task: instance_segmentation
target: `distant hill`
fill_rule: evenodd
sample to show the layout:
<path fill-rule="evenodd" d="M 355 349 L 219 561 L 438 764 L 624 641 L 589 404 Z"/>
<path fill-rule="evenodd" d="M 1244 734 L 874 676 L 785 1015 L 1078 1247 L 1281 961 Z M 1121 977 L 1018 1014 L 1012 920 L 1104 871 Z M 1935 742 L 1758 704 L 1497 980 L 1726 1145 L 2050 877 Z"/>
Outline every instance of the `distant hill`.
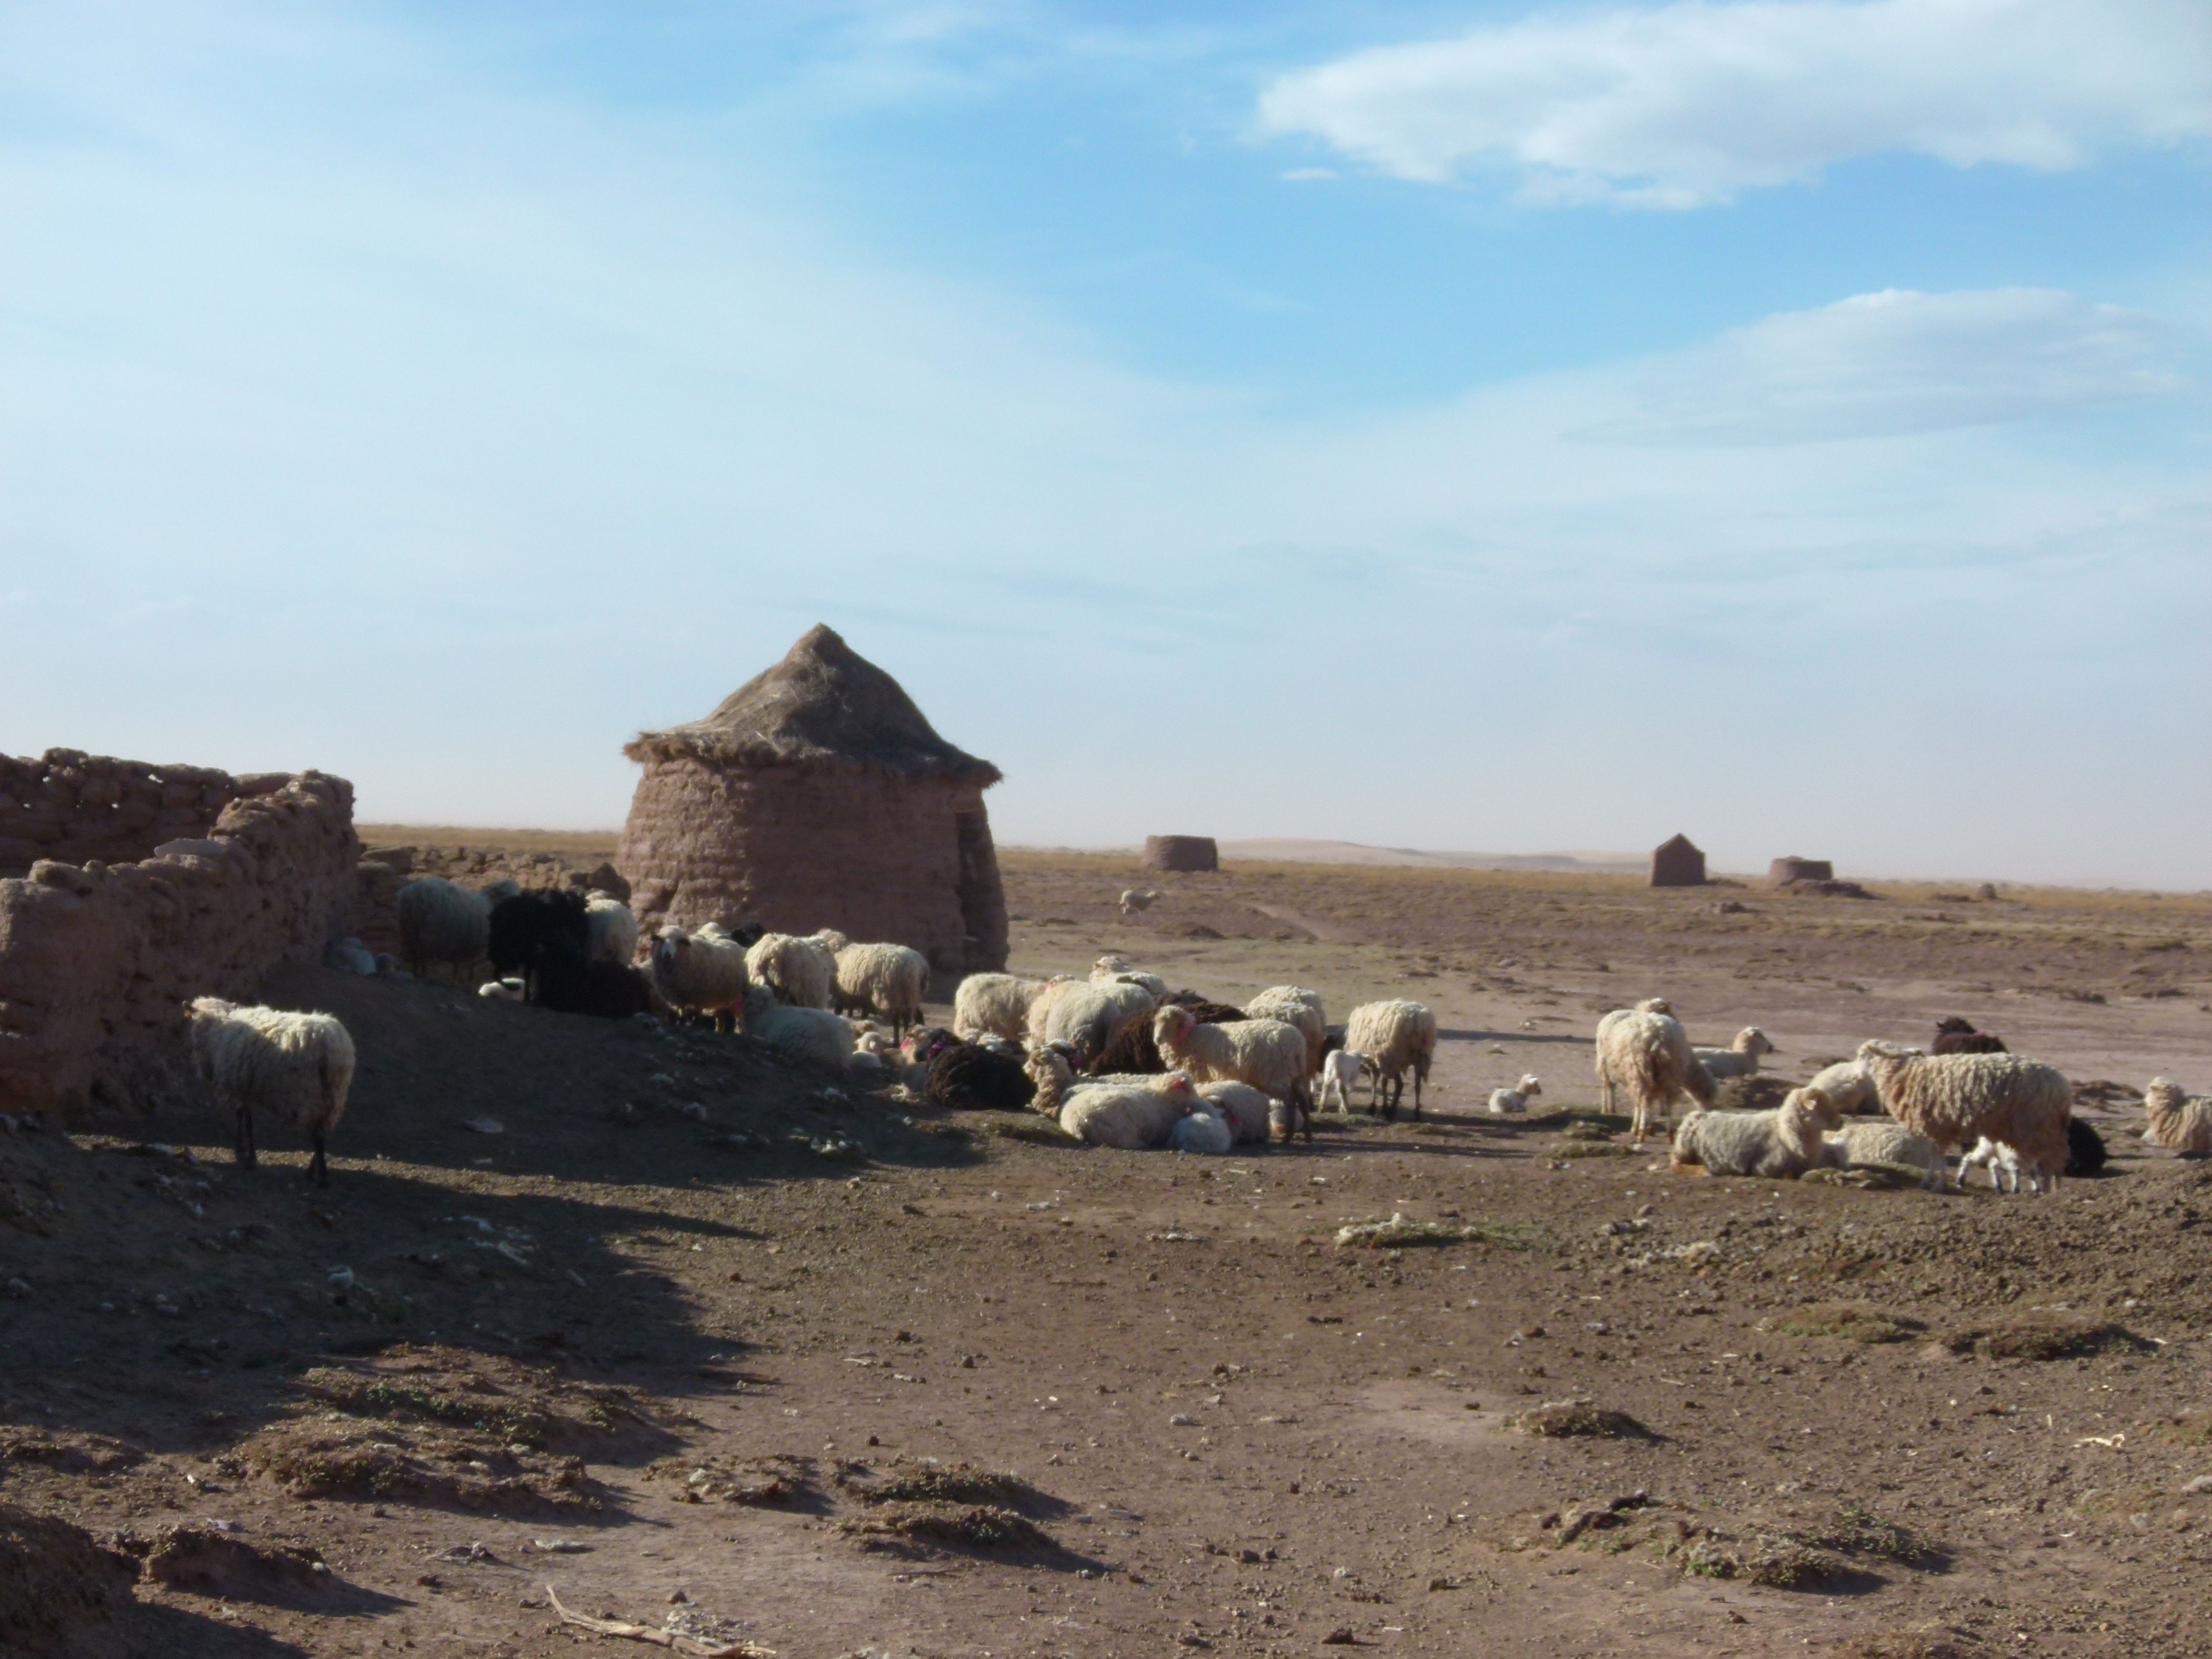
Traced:
<path fill-rule="evenodd" d="M 1648 868 L 1649 855 L 1612 852 L 1585 852 L 1516 855 L 1376 847 L 1337 841 L 1285 838 L 1220 841 L 1218 848 L 1223 859 L 1268 861 L 1316 862 L 1345 865 L 1378 865 L 1484 870 L 1602 873 L 1638 873 Z"/>

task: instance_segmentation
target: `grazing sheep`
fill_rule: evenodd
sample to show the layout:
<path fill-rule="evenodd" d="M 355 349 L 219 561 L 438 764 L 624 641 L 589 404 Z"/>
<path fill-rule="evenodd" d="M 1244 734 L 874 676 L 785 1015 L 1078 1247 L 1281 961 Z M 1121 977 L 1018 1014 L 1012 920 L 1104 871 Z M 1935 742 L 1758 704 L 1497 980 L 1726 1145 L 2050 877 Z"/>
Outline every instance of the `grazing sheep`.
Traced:
<path fill-rule="evenodd" d="M 482 895 L 467 891 L 441 877 L 421 877 L 400 888 L 395 902 L 402 958 L 410 973 L 426 979 L 433 964 L 444 964 L 457 982 L 462 971 L 486 956 L 491 906 Z"/>
<path fill-rule="evenodd" d="M 1413 1117 L 1419 1118 L 1423 1103 L 1423 1089 L 1433 1060 L 1438 1031 L 1433 1012 L 1419 1001 L 1393 1000 L 1366 1004 L 1353 1009 L 1346 1019 L 1345 1047 L 1364 1056 L 1373 1079 L 1370 1109 L 1394 1120 L 1402 1098 L 1406 1073 L 1412 1072 L 1414 1088 Z"/>
<path fill-rule="evenodd" d="M 353 1041 L 343 1024 L 329 1014 L 281 1011 L 260 1006 L 240 1006 L 214 997 L 200 997 L 186 1004 L 191 1044 L 198 1073 L 213 1085 L 218 1102 L 234 1112 L 236 1158 L 240 1168 L 257 1167 L 252 1116 L 258 1106 L 307 1133 L 313 1151 L 309 1174 L 317 1185 L 327 1187 L 326 1141 L 342 1118 L 357 1061 Z"/>
<path fill-rule="evenodd" d="M 1275 1103 L 1264 1091 L 1241 1082 L 1217 1081 L 1197 1085 L 1197 1094 L 1226 1119 L 1237 1143 L 1267 1141 Z"/>
<path fill-rule="evenodd" d="M 694 933 L 672 924 L 659 929 L 649 957 L 649 973 L 653 990 L 680 1017 L 711 1016 L 718 1030 L 729 1030 L 744 1006 L 748 982 L 746 950 L 710 922 Z"/>
<path fill-rule="evenodd" d="M 1322 1000 L 1319 993 L 1290 984 L 1264 988 L 1243 1006 L 1246 1018 L 1277 1019 L 1297 1028 L 1307 1039 L 1309 1073 L 1318 1069 L 1328 1033 Z"/>
<path fill-rule="evenodd" d="M 1710 1077 L 1717 1082 L 1728 1078 L 1754 1075 L 1759 1072 L 1760 1056 L 1775 1052 L 1775 1046 L 1759 1027 L 1751 1026 L 1742 1029 L 1728 1048 L 1694 1047 L 1692 1051 Z"/>
<path fill-rule="evenodd" d="M 929 978 L 929 963 L 921 953 L 902 945 L 885 943 L 848 944 L 836 951 L 835 1000 L 841 1011 L 873 1014 L 890 1020 L 895 1039 L 911 1024 L 920 1024 Z"/>
<path fill-rule="evenodd" d="M 1019 1044 L 1026 1035 L 1032 1003 L 1052 984 L 1069 982 L 1064 980 L 1038 980 L 1003 973 L 969 974 L 961 981 L 954 997 L 952 1030 L 963 1039 L 972 1041 L 988 1034 Z"/>
<path fill-rule="evenodd" d="M 1177 1152 L 1203 1155 L 1227 1155 L 1236 1142 L 1235 1130 L 1224 1116 L 1201 1100 L 1188 1106 L 1170 1128 L 1169 1148 Z"/>
<path fill-rule="evenodd" d="M 1104 1057 L 1128 1027 L 1152 1014 L 1157 1003 L 1144 988 L 1121 979 L 1099 983 L 1082 983 L 1049 1001 L 1039 1036 L 1042 1043 L 1063 1042 L 1071 1045 L 1077 1066 L 1096 1073 Z"/>
<path fill-rule="evenodd" d="M 1698 1058 L 1679 1022 L 1670 1014 L 1641 1008 L 1612 1012 L 1601 1020 L 1595 1049 L 1595 1066 L 1601 1087 L 1601 1109 L 1611 1112 L 1616 1088 L 1626 1090 L 1631 1100 L 1633 1138 L 1639 1142 L 1650 1133 L 1653 1118 L 1668 1116 L 1675 1097 L 1686 1094 L 1701 1106 L 1711 1106 L 1716 1094 L 1713 1080 Z"/>
<path fill-rule="evenodd" d="M 1858 1049 L 1886 1108 L 1904 1126 L 1947 1150 L 1968 1147 L 1984 1136 L 2014 1147 L 2033 1184 L 2057 1179 L 2070 1161 L 2066 1125 L 2071 1112 L 2072 1085 L 2056 1068 L 2007 1054 L 1921 1054 L 1889 1042 L 1869 1041 Z"/>
<path fill-rule="evenodd" d="M 1327 1109 L 1332 1098 L 1337 1109 L 1348 1115 L 1352 1109 L 1350 1090 L 1360 1079 L 1366 1066 L 1366 1057 L 1349 1048 L 1338 1048 L 1324 1052 L 1317 1075 L 1319 1082 L 1316 1097 L 1316 1109 Z"/>
<path fill-rule="evenodd" d="M 629 963 L 586 954 L 586 948 L 566 938 L 556 938 L 546 944 L 538 961 L 537 1004 L 549 1011 L 609 1018 L 625 1018 L 652 1012 L 652 993 L 647 976 Z"/>
<path fill-rule="evenodd" d="M 1159 976 L 1139 968 L 1129 958 L 1117 953 L 1109 953 L 1097 959 L 1088 975 L 1092 983 L 1106 983 L 1118 981 L 1143 987 L 1157 1001 L 1165 999 L 1168 990 L 1165 981 Z"/>
<path fill-rule="evenodd" d="M 611 894 L 594 889 L 586 897 L 586 954 L 592 957 L 627 967 L 634 964 L 640 935 L 639 924 L 634 913 L 626 903 Z"/>
<path fill-rule="evenodd" d="M 836 966 L 835 957 L 821 940 L 775 933 L 765 933 L 745 951 L 744 964 L 749 982 L 766 987 L 782 1006 L 827 1010 L 832 1008 Z"/>
<path fill-rule="evenodd" d="M 526 1000 L 536 1001 L 538 965 L 556 940 L 567 940 L 588 953 L 589 924 L 585 896 L 573 891 L 546 890 L 508 896 L 494 905 L 489 918 L 487 954 L 495 970 L 503 975 L 520 972 L 524 979 Z"/>
<path fill-rule="evenodd" d="M 1964 1054 L 2003 1054 L 2008 1052 L 2004 1042 L 1996 1036 L 1977 1030 L 1972 1022 L 1961 1016 L 1947 1016 L 1938 1022 L 1929 1053 L 1937 1055 Z"/>
<path fill-rule="evenodd" d="M 2212 1097 L 2187 1096 L 2183 1088 L 2169 1078 L 2154 1078 L 2145 1091 L 2144 1102 L 2151 1144 L 2191 1155 L 2212 1154 Z"/>
<path fill-rule="evenodd" d="M 2065 1172 L 2069 1176 L 2094 1176 L 2102 1170 L 2107 1160 L 2107 1150 L 2101 1136 L 2094 1127 L 2081 1118 L 2069 1116 L 2067 1124 L 2069 1158 Z"/>
<path fill-rule="evenodd" d="M 1492 1091 L 1488 1098 L 1488 1110 L 1493 1115 L 1518 1114 L 1525 1111 L 1529 1099 L 1541 1093 L 1540 1079 L 1534 1074 L 1524 1074 L 1515 1087 L 1509 1089 L 1502 1088 Z"/>
<path fill-rule="evenodd" d="M 1841 1121 L 1830 1102 L 1815 1090 L 1794 1089 L 1778 1109 L 1754 1112 L 1717 1111 L 1697 1108 L 1686 1115 L 1674 1134 L 1672 1165 L 1677 1173 L 1700 1167 L 1711 1175 L 1791 1179 L 1824 1162 L 1824 1130 Z"/>
<path fill-rule="evenodd" d="M 1125 919 L 1130 917 L 1146 909 L 1162 896 L 1156 890 L 1125 890 L 1120 895 L 1118 902 L 1120 913 Z"/>
<path fill-rule="evenodd" d="M 1892 1120 L 1876 1119 L 1861 1122 L 1851 1122 L 1826 1134 L 1823 1162 L 1831 1168 L 1847 1169 L 1878 1164 L 1913 1167 L 1923 1171 L 1923 1187 L 1940 1190 L 1945 1184 L 1944 1153 L 1931 1140 L 1913 1133 Z"/>
<path fill-rule="evenodd" d="M 814 1064 L 842 1071 L 848 1067 L 854 1050 L 852 1029 L 842 1018 L 824 1009 L 783 1006 L 764 985 L 749 984 L 743 997 L 744 1034 L 793 1062 Z"/>
<path fill-rule="evenodd" d="M 920 1094 L 933 1105 L 956 1109 L 1024 1110 L 1030 1105 L 1036 1087 L 1018 1055 L 973 1043 L 963 1043 L 938 1052 L 927 1064 Z"/>
<path fill-rule="evenodd" d="M 1140 1079 L 1075 1079 L 1066 1050 L 1057 1046 L 1039 1048 L 1030 1056 L 1026 1069 L 1036 1089 L 1031 1109 L 1055 1119 L 1065 1133 L 1086 1143 L 1133 1150 L 1161 1144 L 1196 1096 L 1191 1078 L 1183 1073 Z"/>
<path fill-rule="evenodd" d="M 1811 1079 L 1808 1085 L 1822 1091 L 1837 1109 L 1846 1115 L 1881 1110 L 1872 1078 L 1863 1063 L 1856 1059 L 1826 1066 Z"/>
<path fill-rule="evenodd" d="M 1251 1019 L 1224 1024 L 1200 1024 L 1188 1009 L 1172 1006 L 1158 1011 L 1153 1018 L 1153 1037 L 1164 1060 L 1200 1082 L 1230 1081 L 1243 1083 L 1285 1103 L 1290 1125 L 1304 1127 L 1306 1139 L 1311 1139 L 1310 1125 L 1304 1121 L 1310 1112 L 1311 1098 L 1307 1073 L 1305 1037 L 1293 1026 L 1273 1019 Z"/>

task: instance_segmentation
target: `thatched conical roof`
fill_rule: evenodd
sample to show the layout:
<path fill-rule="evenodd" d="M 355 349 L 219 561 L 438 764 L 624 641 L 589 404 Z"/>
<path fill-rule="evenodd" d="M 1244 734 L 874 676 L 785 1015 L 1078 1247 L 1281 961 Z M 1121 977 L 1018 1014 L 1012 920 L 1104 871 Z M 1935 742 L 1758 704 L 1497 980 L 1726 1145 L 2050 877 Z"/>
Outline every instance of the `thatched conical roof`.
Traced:
<path fill-rule="evenodd" d="M 641 735 L 624 748 L 627 757 L 640 763 L 690 757 L 712 764 L 795 767 L 872 765 L 911 776 L 941 775 L 988 787 L 1001 779 L 998 769 L 943 740 L 891 675 L 856 653 L 829 626 L 818 624 L 799 640 L 783 659 L 743 685 L 702 720 Z"/>

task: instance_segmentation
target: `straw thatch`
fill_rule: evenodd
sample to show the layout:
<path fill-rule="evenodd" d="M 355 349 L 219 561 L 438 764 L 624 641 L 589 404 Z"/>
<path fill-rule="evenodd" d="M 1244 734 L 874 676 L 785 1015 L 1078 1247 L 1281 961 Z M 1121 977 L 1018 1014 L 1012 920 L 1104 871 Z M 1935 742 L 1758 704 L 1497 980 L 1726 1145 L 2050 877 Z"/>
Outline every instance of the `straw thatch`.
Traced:
<path fill-rule="evenodd" d="M 945 970 L 1000 969 L 1005 963 L 1008 923 L 981 792 L 1000 780 L 999 769 L 944 741 L 890 675 L 859 656 L 830 629 L 817 625 L 782 660 L 739 689 L 702 720 L 641 735 L 624 751 L 644 767 L 617 859 L 642 925 L 760 922 L 777 930 L 804 933 L 828 926 L 854 938 L 908 944 Z"/>

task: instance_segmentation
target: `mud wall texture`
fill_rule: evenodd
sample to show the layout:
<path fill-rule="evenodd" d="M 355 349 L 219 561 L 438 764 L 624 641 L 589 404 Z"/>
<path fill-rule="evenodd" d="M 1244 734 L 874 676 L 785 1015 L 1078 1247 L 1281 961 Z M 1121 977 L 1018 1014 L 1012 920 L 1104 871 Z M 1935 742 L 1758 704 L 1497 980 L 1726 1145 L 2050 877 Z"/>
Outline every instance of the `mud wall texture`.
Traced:
<path fill-rule="evenodd" d="M 757 921 L 774 930 L 804 933 L 831 927 L 855 939 L 907 944 L 948 973 L 1003 968 L 1008 947 L 1006 908 L 979 786 L 945 777 L 915 777 L 867 765 L 715 765 L 684 756 L 649 762 L 635 794 L 615 865 L 629 883 L 641 927 Z"/>
<path fill-rule="evenodd" d="M 1219 868 L 1217 842 L 1212 837 L 1171 835 L 1147 836 L 1143 851 L 1143 865 L 1149 869 L 1170 872 L 1212 872 Z"/>
<path fill-rule="evenodd" d="M 53 750 L 37 760 L 0 757 L 0 1106 L 69 1112 L 96 1100 L 118 1103 L 140 1096 L 180 1050 L 183 1001 L 195 994 L 249 997 L 266 971 L 283 962 L 319 959 L 330 942 L 345 933 L 359 883 L 351 785 L 317 772 L 237 777 L 202 768 L 158 766 Z"/>

